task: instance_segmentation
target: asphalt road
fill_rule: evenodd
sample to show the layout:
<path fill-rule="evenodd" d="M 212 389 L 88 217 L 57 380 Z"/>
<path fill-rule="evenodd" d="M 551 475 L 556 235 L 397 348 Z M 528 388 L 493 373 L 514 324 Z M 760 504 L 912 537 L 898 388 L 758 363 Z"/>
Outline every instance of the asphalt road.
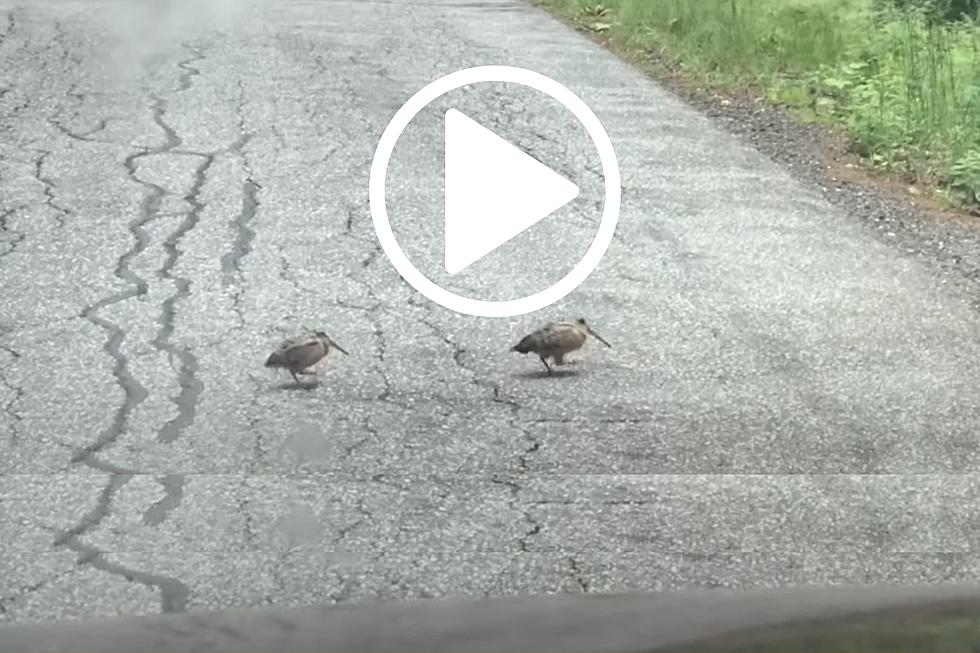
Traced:
<path fill-rule="evenodd" d="M 535 8 L 514 1 L 212 3 L 170 2 L 157 15 L 122 3 L 48 0 L 0 10 L 0 525 L 0 618 L 11 621 L 241 607 L 435 597 L 702 587 L 747 587 L 834 582 L 975 580 L 979 574 L 980 318 L 969 306 L 970 288 L 877 239 L 779 168 L 673 98 L 633 69 Z M 378 137 L 391 115 L 414 92 L 443 73 L 488 62 L 525 66 L 564 82 L 593 108 L 612 137 L 623 173 L 623 209 L 616 240 L 593 277 L 561 303 L 537 314 L 499 320 L 462 317 L 436 306 L 406 285 L 378 249 L 367 205 L 368 169 Z M 457 98 L 469 113 L 583 184 L 583 199 L 452 282 L 488 299 L 522 293 L 575 260 L 595 225 L 598 172 L 582 134 L 538 99 L 492 87 Z M 433 210 L 441 201 L 442 123 L 434 112 L 421 116 L 392 162 L 390 198 L 397 230 L 415 256 L 439 261 Z M 538 362 L 506 351 L 524 333 L 547 319 L 585 315 L 615 347 L 587 349 L 586 359 L 557 379 L 541 377 Z M 305 326 L 322 326 L 353 355 L 331 359 L 320 386 L 301 391 L 260 365 L 278 339 Z"/>

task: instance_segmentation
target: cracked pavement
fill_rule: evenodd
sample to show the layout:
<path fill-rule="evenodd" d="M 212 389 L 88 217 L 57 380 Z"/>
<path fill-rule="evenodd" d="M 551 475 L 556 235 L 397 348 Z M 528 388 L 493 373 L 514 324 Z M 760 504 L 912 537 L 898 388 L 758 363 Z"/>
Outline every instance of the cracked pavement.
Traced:
<path fill-rule="evenodd" d="M 415 2 L 164 3 L 161 15 L 116 2 L 44 1 L 0 6 L 0 203 L 0 521 L 6 533 L 0 552 L 0 619 L 9 621 L 389 599 L 888 581 L 977 580 L 980 525 L 980 318 L 971 304 L 977 290 L 878 240 L 781 169 L 594 44 L 525 3 L 507 0 Z M 376 142 L 389 117 L 415 91 L 444 73 L 489 62 L 524 66 L 561 80 L 589 104 L 612 136 L 623 174 L 623 210 L 616 239 L 593 277 L 557 306 L 513 320 L 487 320 L 454 315 L 411 290 L 379 251 L 367 206 L 368 171 Z M 493 89 L 451 101 L 583 184 L 583 200 L 449 283 L 488 298 L 538 288 L 588 244 L 602 172 L 559 112 Z M 396 231 L 419 259 L 438 262 L 438 242 L 422 236 L 441 197 L 442 126 L 434 113 L 421 115 L 392 160 L 390 199 Z M 615 348 L 594 350 L 559 379 L 542 378 L 537 361 L 507 353 L 516 338 L 545 320 L 574 313 L 587 316 Z M 322 326 L 353 355 L 329 359 L 320 386 L 300 390 L 260 365 L 278 340 L 304 326 Z"/>

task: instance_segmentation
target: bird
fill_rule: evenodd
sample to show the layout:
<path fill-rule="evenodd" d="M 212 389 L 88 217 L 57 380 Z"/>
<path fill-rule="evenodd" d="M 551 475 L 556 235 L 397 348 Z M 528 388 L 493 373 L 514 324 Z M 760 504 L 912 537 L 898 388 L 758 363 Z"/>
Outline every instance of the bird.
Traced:
<path fill-rule="evenodd" d="M 306 333 L 282 341 L 276 350 L 265 360 L 265 367 L 274 368 L 285 368 L 290 372 L 296 382 L 300 382 L 297 374 L 310 374 L 307 370 L 327 356 L 332 348 L 336 349 L 345 355 L 349 355 L 347 351 L 342 348 L 323 331 L 306 329 Z"/>
<path fill-rule="evenodd" d="M 534 353 L 538 355 L 550 375 L 554 373 L 552 367 L 547 363 L 547 358 L 552 358 L 554 364 L 559 366 L 564 364 L 565 355 L 582 347 L 590 334 L 611 349 L 611 345 L 595 332 L 586 322 L 584 318 L 579 318 L 572 321 L 552 322 L 526 336 L 517 344 L 510 349 L 521 354 Z"/>

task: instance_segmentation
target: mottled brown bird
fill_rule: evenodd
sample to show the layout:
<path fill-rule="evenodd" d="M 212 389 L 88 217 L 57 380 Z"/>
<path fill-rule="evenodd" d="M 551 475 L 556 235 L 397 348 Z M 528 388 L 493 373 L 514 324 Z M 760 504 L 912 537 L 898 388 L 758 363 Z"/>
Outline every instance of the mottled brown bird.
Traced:
<path fill-rule="evenodd" d="M 308 369 L 327 356 L 331 348 L 336 349 L 346 355 L 349 354 L 325 333 L 321 331 L 307 330 L 305 334 L 284 340 L 265 362 L 265 367 L 276 368 L 283 368 L 288 369 L 295 381 L 299 384 L 298 374 L 311 374 Z"/>
<path fill-rule="evenodd" d="M 608 347 L 612 346 L 595 332 L 586 322 L 584 318 L 579 318 L 573 321 L 550 323 L 523 338 L 512 350 L 522 354 L 533 353 L 537 354 L 551 375 L 553 370 L 546 360 L 550 357 L 557 366 L 563 365 L 565 355 L 582 347 L 590 334 Z"/>

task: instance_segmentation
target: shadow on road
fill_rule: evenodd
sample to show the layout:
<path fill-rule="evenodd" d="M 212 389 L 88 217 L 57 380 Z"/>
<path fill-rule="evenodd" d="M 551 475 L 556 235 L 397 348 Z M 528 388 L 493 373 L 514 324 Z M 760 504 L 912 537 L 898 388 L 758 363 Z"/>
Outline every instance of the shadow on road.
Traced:
<path fill-rule="evenodd" d="M 515 378 L 528 379 L 537 379 L 546 380 L 578 375 L 580 371 L 573 369 L 555 369 L 553 374 L 549 374 L 546 370 L 542 369 L 537 371 L 531 371 L 519 373 L 514 375 Z"/>
<path fill-rule="evenodd" d="M 312 390 L 320 387 L 322 383 L 319 379 L 311 382 L 305 382 L 297 383 L 293 381 L 281 383 L 271 388 L 271 390 L 282 391 Z"/>

